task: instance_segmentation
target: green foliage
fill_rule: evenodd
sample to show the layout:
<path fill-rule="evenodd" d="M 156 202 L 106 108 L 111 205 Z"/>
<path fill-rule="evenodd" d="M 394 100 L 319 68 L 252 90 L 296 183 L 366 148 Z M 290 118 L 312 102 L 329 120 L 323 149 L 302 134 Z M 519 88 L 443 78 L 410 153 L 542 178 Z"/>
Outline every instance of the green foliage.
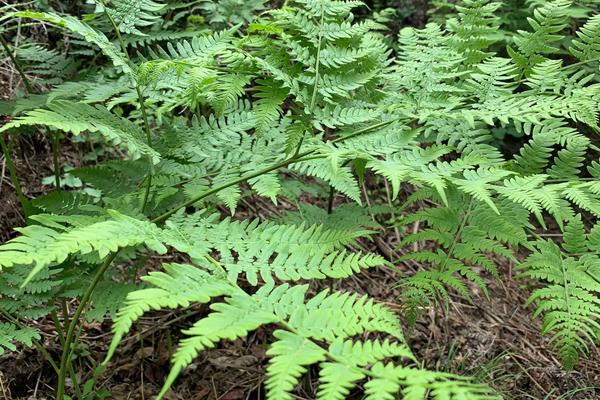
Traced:
<path fill-rule="evenodd" d="M 519 264 L 520 277 L 538 281 L 529 299 L 567 370 L 598 341 L 600 305 L 597 248 L 600 243 L 600 197 L 598 149 L 592 136 L 599 131 L 598 16 L 565 0 L 527 2 L 531 9 L 489 0 L 464 0 L 452 4 L 453 14 L 420 28 L 403 27 L 395 38 L 387 34 L 383 14 L 369 19 L 360 1 L 297 0 L 267 11 L 267 1 L 156 2 L 149 0 L 96 2 L 95 12 L 80 18 L 48 12 L 20 11 L 7 16 L 48 22 L 66 31 L 53 48 L 30 43 L 16 47 L 17 60 L 25 61 L 23 73 L 47 91 L 2 107 L 2 115 L 12 115 L 0 129 L 2 135 L 22 135 L 41 125 L 76 142 L 88 137 L 103 148 L 92 164 L 68 171 L 78 184 L 71 191 L 57 190 L 32 201 L 37 211 L 13 239 L 0 246 L 0 310 L 12 322 L 0 325 L 0 349 L 15 350 L 15 342 L 30 346 L 37 333 L 12 325 L 54 315 L 56 301 L 76 297 L 80 317 L 90 320 L 112 317 L 114 337 L 104 365 L 144 312 L 210 305 L 183 334 L 159 398 L 165 396 L 179 374 L 203 351 L 270 325 L 276 327 L 269 341 L 266 392 L 270 399 L 291 399 L 301 378 L 311 368 L 320 371 L 316 399 L 342 399 L 362 388 L 367 399 L 498 399 L 493 390 L 466 377 L 422 369 L 403 338 L 401 317 L 415 323 L 424 308 L 447 304 L 452 292 L 471 301 L 480 293 L 492 301 L 487 280 L 505 278 L 504 262 Z M 407 263 L 412 271 L 397 278 L 406 312 L 400 316 L 371 297 L 334 289 L 343 278 L 359 279 L 375 267 L 404 270 Z M 394 227 L 401 257 L 368 251 L 371 238 Z M 147 258 L 167 254 L 182 263 L 169 262 L 156 272 Z M 147 266 L 140 286 L 131 279 L 141 265 Z M 550 230 L 559 240 L 534 239 Z M 267 199 L 266 213 L 253 207 Z M 568 36 L 574 18 L 579 29 Z M 507 24 L 508 14 L 522 17 Z M 75 333 L 78 317 L 68 327 Z"/>
<path fill-rule="evenodd" d="M 400 244 L 401 247 L 413 246 L 413 250 L 403 255 L 400 260 L 414 260 L 423 265 L 430 265 L 428 269 L 419 271 L 402 282 L 404 296 L 409 307 L 409 322 L 414 323 L 421 307 L 441 299 L 446 305 L 449 300 L 448 289 L 451 288 L 467 299 L 471 299 L 470 292 L 462 279 L 471 280 L 488 298 L 487 285 L 477 270 L 482 269 L 498 280 L 499 274 L 494 260 L 500 257 L 515 263 L 516 259 L 510 246 L 523 245 L 527 242 L 525 228 L 531 227 L 527 221 L 527 211 L 508 201 L 498 202 L 497 207 L 498 214 L 491 212 L 486 204 L 477 204 L 461 195 L 455 194 L 449 198 L 449 206 L 422 209 L 400 221 L 405 225 L 420 223 L 428 225 L 415 233 L 406 236 Z M 436 244 L 437 250 L 429 250 L 428 241 Z"/>
<path fill-rule="evenodd" d="M 98 2 L 97 12 L 102 12 L 106 9 L 107 12 L 116 23 L 120 31 L 126 33 L 140 35 L 145 35 L 137 28 L 153 25 L 160 17 L 158 13 L 165 5 L 151 0 L 108 0 L 107 2 Z"/>
<path fill-rule="evenodd" d="M 577 33 L 578 39 L 573 41 L 570 50 L 580 61 L 596 61 L 597 63 L 600 56 L 600 13 L 588 19 L 590 20 L 583 26 L 580 29 Z"/>
<path fill-rule="evenodd" d="M 238 24 L 251 22 L 267 7 L 267 0 L 203 0 L 200 6 L 200 10 L 207 15 L 209 23 L 220 27 L 228 24 Z"/>
<path fill-rule="evenodd" d="M 25 115 L 16 119 L 0 128 L 0 133 L 16 127 L 27 125 L 44 125 L 67 132 L 71 132 L 76 135 L 84 131 L 99 132 L 106 137 L 108 141 L 126 148 L 134 159 L 144 156 L 150 157 L 154 163 L 159 161 L 160 155 L 145 142 L 143 131 L 131 121 L 117 116 L 101 106 L 93 107 L 83 103 L 77 103 L 66 101 L 54 101 L 48 105 L 48 109 L 40 109 L 29 112 Z"/>
<path fill-rule="evenodd" d="M 31 217 L 41 225 L 31 225 L 24 228 L 17 228 L 21 235 L 0 246 L 0 269 L 17 265 L 31 265 L 31 270 L 21 286 L 27 285 L 41 270 L 48 266 L 62 262 L 72 255 L 86 255 L 91 253 L 101 259 L 123 247 L 145 244 L 150 248 L 160 253 L 166 252 L 166 248 L 159 240 L 159 230 L 155 225 L 147 221 L 141 221 L 121 214 L 115 211 L 110 211 L 108 219 L 99 219 L 94 217 L 73 215 L 64 217 L 41 214 Z"/>
<path fill-rule="evenodd" d="M 529 18 L 528 21 L 532 28 L 532 32 L 521 32 L 513 39 L 519 51 L 517 52 L 509 48 L 509 53 L 517 65 L 527 73 L 536 64 L 544 60 L 546 54 L 557 52 L 557 48 L 552 45 L 562 38 L 559 33 L 567 27 L 568 21 L 568 12 L 571 2 L 566 0 L 556 0 L 547 2 L 541 7 L 534 9 L 533 18 Z"/>
<path fill-rule="evenodd" d="M 600 300 L 598 296 L 600 292 L 599 273 L 600 260 L 597 254 L 597 239 L 595 234 L 586 235 L 579 215 L 568 224 L 564 235 L 563 252 L 557 244 L 546 240 L 540 240 L 535 243 L 535 251 L 519 266 L 523 276 L 542 282 L 543 288 L 534 289 L 527 303 L 536 305 L 535 316 L 539 315 L 543 316 L 542 332 L 551 335 L 550 340 L 567 369 L 572 369 L 580 356 L 589 351 L 590 343 L 597 343 L 600 330 Z"/>
<path fill-rule="evenodd" d="M 112 62 L 115 66 L 121 68 L 125 73 L 132 72 L 124 54 L 101 32 L 93 28 L 84 22 L 72 16 L 61 16 L 54 13 L 49 13 L 25 11 L 16 13 L 15 14 L 16 17 L 29 18 L 33 18 L 38 20 L 45 21 L 72 32 L 81 37 L 88 43 L 96 45 Z"/>
<path fill-rule="evenodd" d="M 21 329 L 10 323 L 0 323 L 0 355 L 4 354 L 5 349 L 15 351 L 16 347 L 13 342 L 21 343 L 31 348 L 34 339 L 40 339 L 40 337 L 36 330 L 32 328 L 25 328 Z"/>
<path fill-rule="evenodd" d="M 306 300 L 308 286 L 270 285 L 262 286 L 255 294 L 248 294 L 218 268 L 219 263 L 203 262 L 201 267 L 170 264 L 164 266 L 166 272 L 154 272 L 143 279 L 153 287 L 130 293 L 125 306 L 119 313 L 114 326 L 115 336 L 106 360 L 111 357 L 121 337 L 141 314 L 149 309 L 174 308 L 187 305 L 191 302 L 208 302 L 211 298 L 226 295 L 224 301 L 211 303 L 211 312 L 183 333 L 187 334 L 173 357 L 173 367 L 158 398 L 162 398 L 177 376 L 202 350 L 214 347 L 219 340 L 241 337 L 265 324 L 279 323 L 282 328 L 273 332 L 276 339 L 267 353 L 271 357 L 266 385 L 269 398 L 292 399 L 291 392 L 309 365 L 320 363 L 322 384 L 317 399 L 342 399 L 357 382 L 368 376 L 372 377 L 371 383 L 387 383 L 386 393 L 393 394 L 392 388 L 406 386 L 406 391 L 425 393 L 429 388 L 445 396 L 460 394 L 492 398 L 488 388 L 454 376 L 417 370 L 399 365 L 387 364 L 385 370 L 381 370 L 381 360 L 395 358 L 415 360 L 405 343 L 399 322 L 388 309 L 364 297 L 325 290 Z M 394 341 L 372 341 L 356 342 L 348 338 L 366 332 L 384 332 L 394 337 Z M 323 348 L 319 343 L 323 340 L 331 344 Z"/>
<path fill-rule="evenodd" d="M 373 96 L 380 76 L 386 68 L 388 50 L 380 35 L 374 31 L 384 27 L 370 20 L 353 22 L 351 10 L 362 4 L 358 1 L 342 2 L 331 2 L 297 1 L 287 7 L 269 12 L 272 18 L 249 25 L 250 30 L 258 33 L 252 46 L 261 47 L 254 60 L 258 67 L 270 77 L 263 85 L 284 87 L 300 108 L 299 113 L 306 115 L 317 128 L 322 123 L 332 128 L 372 119 L 363 117 L 356 121 L 359 112 L 368 113 L 364 104 L 355 104 L 352 113 L 348 108 L 350 99 L 360 96 L 361 102 L 368 101 Z M 327 124 L 323 119 L 330 119 Z"/>
<path fill-rule="evenodd" d="M 60 53 L 55 49 L 50 50 L 45 48 L 39 44 L 25 44 L 17 48 L 17 57 L 27 63 L 25 71 L 28 75 L 32 75 L 37 78 L 35 82 L 41 84 L 49 85 L 62 83 L 68 77 L 73 74 L 75 67 L 74 61 Z"/>

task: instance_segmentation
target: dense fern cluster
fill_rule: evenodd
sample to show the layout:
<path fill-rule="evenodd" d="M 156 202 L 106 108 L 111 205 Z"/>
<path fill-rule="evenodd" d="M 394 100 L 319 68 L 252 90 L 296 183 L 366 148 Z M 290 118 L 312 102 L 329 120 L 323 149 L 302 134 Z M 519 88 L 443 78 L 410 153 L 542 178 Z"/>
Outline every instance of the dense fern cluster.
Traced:
<path fill-rule="evenodd" d="M 367 399 L 393 399 L 399 392 L 404 399 L 498 399 L 495 391 L 466 377 L 422 369 L 404 339 L 401 321 L 415 322 L 423 308 L 447 303 L 451 290 L 470 300 L 470 281 L 487 296 L 486 278 L 500 279 L 499 258 L 518 264 L 519 276 L 535 283 L 529 302 L 543 319 L 543 328 L 567 369 L 600 340 L 600 264 L 596 252 L 600 237 L 595 220 L 600 214 L 600 166 L 593 134 L 599 131 L 600 16 L 567 0 L 533 2 L 528 25 L 513 31 L 499 13 L 508 4 L 486 0 L 460 0 L 449 18 L 420 29 L 407 27 L 391 38 L 381 20 L 354 17 L 361 1 L 297 0 L 268 11 L 266 1 L 195 2 L 190 5 L 148 0 L 97 1 L 85 19 L 50 11 L 12 11 L 9 17 L 46 22 L 64 30 L 65 42 L 50 50 L 30 42 L 17 48 L 17 59 L 27 59 L 23 72 L 42 93 L 1 107 L 12 119 L 0 128 L 0 134 L 16 136 L 40 125 L 50 135 L 96 133 L 108 147 L 124 152 L 124 157 L 68 171 L 83 183 L 78 191 L 60 189 L 32 201 L 19 196 L 30 223 L 0 248 L 0 310 L 7 321 L 0 326 L 0 348 L 15 349 L 13 342 L 30 345 L 40 337 L 26 322 L 49 315 L 55 320 L 59 301 L 76 296 L 81 304 L 66 327 L 56 397 L 63 399 L 74 331 L 88 304 L 87 319 L 113 317 L 114 338 L 103 366 L 108 364 L 137 319 L 150 310 L 187 308 L 194 303 L 210 303 L 210 310 L 184 332 L 159 399 L 200 352 L 268 325 L 274 326 L 265 386 L 270 399 L 290 399 L 301 377 L 313 364 L 319 367 L 318 399 L 343 399 L 361 382 Z M 399 270 L 407 260 L 416 261 L 421 269 L 398 280 L 409 313 L 401 316 L 367 296 L 324 288 L 322 280 L 343 279 L 382 265 Z M 399 260 L 350 249 L 362 238 L 370 238 L 383 221 L 375 221 L 375 208 L 362 209 L 367 179 L 390 184 L 390 205 L 380 213 L 397 215 L 396 228 L 418 226 L 397 245 L 407 249 Z M 264 221 L 238 213 L 240 202 L 254 194 L 276 203 L 311 190 L 320 197 L 319 186 L 306 189 L 309 176 L 329 186 L 329 210 L 299 204 L 299 212 Z M 140 286 L 117 275 L 133 276 L 140 263 L 156 254 L 169 254 L 186 261 L 168 263 L 144 276 Z M 99 61 L 87 74 L 77 74 L 71 60 L 92 52 Z M 544 232 L 555 224 L 563 235 L 559 242 L 543 239 Z M 339 192 L 358 206 L 346 204 L 332 211 L 334 192 Z M 125 275 L 116 265 L 127 265 L 131 272 Z M 575 21 L 579 29 L 565 40 Z M 71 40 L 72 48 L 57 50 Z"/>

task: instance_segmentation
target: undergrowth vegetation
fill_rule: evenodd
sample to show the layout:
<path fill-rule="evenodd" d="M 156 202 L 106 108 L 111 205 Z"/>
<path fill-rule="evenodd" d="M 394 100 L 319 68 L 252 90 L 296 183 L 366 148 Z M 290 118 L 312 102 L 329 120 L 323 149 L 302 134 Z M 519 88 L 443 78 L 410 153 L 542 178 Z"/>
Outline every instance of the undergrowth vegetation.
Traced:
<path fill-rule="evenodd" d="M 265 389 L 269 400 L 290 399 L 307 370 L 318 371 L 317 399 L 342 399 L 359 392 L 367 399 L 501 399 L 498 389 L 469 377 L 423 368 L 403 336 L 425 311 L 446 309 L 451 292 L 471 301 L 474 289 L 488 296 L 488 281 L 503 278 L 499 265 L 515 264 L 512 274 L 530 288 L 531 318 L 543 320 L 540 335 L 546 335 L 567 372 L 600 341 L 600 168 L 596 135 L 600 132 L 600 15 L 594 1 L 529 1 L 519 7 L 513 1 L 463 0 L 456 3 L 431 2 L 430 21 L 423 28 L 401 27 L 397 35 L 390 32 L 395 10 L 367 10 L 360 1 L 296 0 L 275 5 L 265 1 L 210 1 L 96 0 L 57 10 L 40 1 L 39 7 L 3 6 L 0 20 L 3 49 L 21 76 L 23 92 L 0 107 L 4 116 L 0 139 L 8 170 L 28 224 L 0 248 L 0 353 L 36 345 L 57 372 L 56 398 L 99 399 L 101 376 L 138 319 L 151 310 L 186 309 L 200 303 L 210 304 L 207 312 L 181 333 L 159 399 L 166 395 L 180 373 L 204 351 L 261 329 L 271 336 Z M 22 192 L 10 151 L 17 137 L 39 131 L 51 138 L 54 154 L 53 190 L 32 200 Z M 86 321 L 112 319 L 113 340 L 106 355 L 97 355 L 92 379 L 77 383 L 74 368 L 80 330 Z M 376 267 L 396 271 L 401 312 L 366 295 L 336 289 L 334 284 L 353 275 L 359 279 Z M 85 166 L 69 169 L 57 162 L 63 142 L 91 142 L 106 149 Z M 369 240 L 382 229 L 396 229 L 401 258 L 356 249 L 357 240 Z M 31 39 L 12 44 L 13 31 L 20 25 L 50 29 L 58 40 L 49 48 Z M 59 358 L 45 350 L 34 321 L 52 319 L 62 351 Z M 268 198 L 282 213 L 265 217 L 243 205 L 257 196 Z M 376 197 L 387 189 L 387 206 L 373 207 L 366 197 L 366 181 Z M 324 192 L 325 201 L 306 205 L 306 193 Z M 70 300 L 78 300 L 69 318 L 58 319 Z M 297 206 L 298 213 L 280 207 L 281 200 Z M 342 195 L 348 204 L 334 204 Z"/>

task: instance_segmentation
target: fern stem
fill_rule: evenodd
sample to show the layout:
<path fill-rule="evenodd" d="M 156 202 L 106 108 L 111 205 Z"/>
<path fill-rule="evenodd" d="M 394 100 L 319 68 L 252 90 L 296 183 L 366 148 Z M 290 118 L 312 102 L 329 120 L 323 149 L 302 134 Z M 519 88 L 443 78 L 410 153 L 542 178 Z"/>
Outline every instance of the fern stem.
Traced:
<path fill-rule="evenodd" d="M 563 295 L 567 314 L 571 315 L 572 313 L 570 305 L 569 284 L 567 277 L 567 272 L 565 268 L 565 264 L 563 260 L 563 255 L 564 254 L 560 253 L 561 269 L 562 273 Z"/>
<path fill-rule="evenodd" d="M 440 272 L 444 272 L 448 261 L 452 256 L 457 244 L 461 240 L 461 236 L 463 231 L 465 227 L 471 212 L 473 203 L 473 199 L 472 197 L 469 203 L 467 210 L 455 235 L 452 243 L 448 251 L 443 263 L 440 268 Z"/>
<path fill-rule="evenodd" d="M 131 77 L 133 78 L 142 116 L 147 143 L 149 147 L 152 147 L 152 141 L 151 134 L 144 97 L 140 89 L 140 85 L 138 79 Z M 122 50 L 133 70 L 134 65 L 130 58 L 125 44 L 115 21 L 108 11 L 106 6 L 102 0 L 101 2 L 104 8 L 104 12 L 114 29 L 119 43 Z M 149 158 L 150 171 L 149 172 L 141 208 L 142 213 L 144 212 L 147 204 L 152 183 L 152 177 L 154 170 L 152 159 Z"/>
<path fill-rule="evenodd" d="M 592 59 L 588 60 L 585 60 L 581 61 L 571 64 L 565 66 L 564 68 L 571 68 L 576 67 L 590 63 L 595 62 L 600 62 L 600 59 Z"/>
<path fill-rule="evenodd" d="M 88 303 L 94 290 L 102 278 L 104 273 L 109 267 L 119 252 L 113 252 L 107 256 L 103 263 L 94 276 L 92 281 L 86 290 L 68 325 L 64 344 L 61 355 L 56 394 L 56 400 L 64 400 L 66 375 L 70 356 L 71 345 L 72 345 L 76 327 L 82 314 Z"/>
<path fill-rule="evenodd" d="M 59 133 L 58 131 L 53 135 L 52 142 L 53 164 L 56 190 L 59 192 L 61 191 L 60 175 L 59 156 L 59 144 L 60 146 L 59 137 Z"/>
<path fill-rule="evenodd" d="M 60 342 L 61 346 L 64 346 L 64 333 L 57 314 L 55 309 L 53 309 L 50 314 L 52 320 Z"/>
<path fill-rule="evenodd" d="M 150 171 L 147 175 L 147 177 L 146 181 L 147 181 L 144 193 L 144 196 L 142 201 L 141 212 L 144 213 L 145 211 L 149 196 L 152 183 L 152 177 L 153 175 Z"/>
<path fill-rule="evenodd" d="M 2 34 L 0 34 L 0 43 L 11 60 L 14 66 L 18 73 L 21 77 L 25 87 L 28 94 L 34 93 L 33 88 L 29 80 L 25 74 L 16 58 L 10 49 L 7 43 Z"/>
<path fill-rule="evenodd" d="M 327 214 L 331 214 L 333 210 L 333 203 L 335 192 L 335 188 L 334 190 L 333 186 L 330 186 L 329 197 L 328 199 Z"/>
<path fill-rule="evenodd" d="M 61 346 L 64 346 L 65 344 L 64 332 L 55 309 L 53 309 L 50 314 L 52 320 L 56 330 Z M 74 387 L 78 399 L 83 399 L 83 396 L 79 387 L 75 371 L 73 367 L 73 363 L 69 362 L 68 366 L 70 375 L 73 382 Z M 65 327 L 68 323 L 69 320 L 63 310 Z M 64 310 L 65 301 L 66 300 L 62 299 L 63 309 Z M 58 369 L 57 374 L 58 376 Z"/>
<path fill-rule="evenodd" d="M 79 386 L 75 371 L 72 362 L 70 362 L 70 356 L 69 358 L 68 367 L 69 371 L 68 371 L 71 378 L 76 395 L 78 399 L 83 399 L 83 395 Z M 60 344 L 64 347 L 65 343 L 65 339 L 64 337 L 62 328 L 60 328 L 60 323 L 56 315 L 56 313 L 54 310 L 52 317 L 59 339 Z M 57 376 L 60 374 L 58 367 L 56 370 Z"/>
<path fill-rule="evenodd" d="M 320 57 L 322 41 L 323 32 L 324 12 L 323 6 L 321 6 L 321 18 L 319 28 L 319 33 L 317 47 L 317 51 L 315 65 L 315 80 L 312 93 L 310 107 L 309 109 L 311 113 L 314 111 L 316 101 L 316 97 L 318 89 L 319 77 Z"/>
<path fill-rule="evenodd" d="M 70 322 L 69 316 L 69 312 L 66 299 L 62 297 L 61 302 L 61 306 L 63 314 L 64 325 L 67 326 Z"/>
<path fill-rule="evenodd" d="M 151 147 L 152 145 L 152 141 L 149 123 L 143 95 L 140 89 L 139 84 L 136 83 L 136 92 L 138 97 L 138 101 L 140 104 L 140 108 L 142 115 L 144 124 L 144 128 L 146 136 L 147 144 Z"/>
<path fill-rule="evenodd" d="M 6 164 L 8 168 L 11 181 L 14 187 L 22 209 L 26 218 L 33 214 L 33 210 L 28 200 L 25 196 L 23 192 L 17 175 L 15 166 L 12 159 L 9 148 L 4 140 L 3 135 L 0 135 L 0 145 L 2 149 L 5 159 Z"/>
<path fill-rule="evenodd" d="M 307 157 L 316 152 L 316 150 L 309 150 L 302 153 L 298 154 L 271 166 L 255 172 L 245 175 L 201 193 L 195 197 L 177 206 L 150 221 L 156 223 L 162 222 L 181 209 L 192 205 L 205 198 L 229 187 L 287 166 L 294 163 L 304 161 L 315 158 L 322 158 L 321 156 Z M 335 143 L 355 137 L 372 131 L 391 124 L 394 121 L 386 121 L 359 130 L 348 135 L 331 141 L 331 143 Z"/>

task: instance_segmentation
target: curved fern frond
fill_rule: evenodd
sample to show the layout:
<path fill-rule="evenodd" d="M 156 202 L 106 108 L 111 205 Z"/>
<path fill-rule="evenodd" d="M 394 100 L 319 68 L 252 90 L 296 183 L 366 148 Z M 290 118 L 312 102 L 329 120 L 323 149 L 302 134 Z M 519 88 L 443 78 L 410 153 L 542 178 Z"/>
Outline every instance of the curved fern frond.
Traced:
<path fill-rule="evenodd" d="M 206 281 L 210 274 L 202 276 L 200 280 L 193 278 L 188 290 L 170 300 L 165 297 L 166 290 L 186 283 L 186 279 L 174 280 L 178 265 L 171 265 L 167 274 L 160 274 L 146 281 L 153 285 L 159 285 L 158 289 L 145 289 L 128 295 L 128 305 L 121 311 L 116 323 L 118 333 L 128 330 L 132 321 L 147 309 L 164 306 L 176 307 L 192 301 L 204 301 L 219 293 L 228 295 L 225 300 L 211 305 L 212 312 L 183 333 L 190 336 L 183 340 L 173 357 L 173 367 L 158 397 L 162 398 L 177 376 L 202 350 L 213 347 L 217 341 L 245 336 L 249 331 L 270 323 L 279 323 L 285 330 L 275 330 L 276 341 L 267 354 L 274 356 L 268 369 L 267 390 L 272 398 L 291 398 L 289 394 L 305 370 L 304 366 L 324 361 L 328 352 L 313 341 L 323 339 L 332 343 L 331 351 L 337 362 L 352 368 L 385 358 L 412 357 L 404 342 L 400 324 L 392 312 L 364 297 L 339 293 L 330 294 L 325 290 L 306 301 L 307 285 L 289 287 L 285 284 L 274 288 L 265 285 L 252 295 L 247 294 L 218 275 Z M 343 339 L 367 332 L 385 332 L 395 337 L 400 343 L 378 342 L 354 343 Z M 331 385 L 324 393 L 339 394 L 339 388 L 331 382 L 331 375 L 335 372 L 330 365 L 322 376 Z M 113 340 L 112 351 L 121 337 Z M 353 375 L 358 379 L 364 376 Z M 323 399 L 329 398 L 322 394 Z"/>
<path fill-rule="evenodd" d="M 404 399 L 417 400 L 425 399 L 429 396 L 434 399 L 471 400 L 498 400 L 503 398 L 485 385 L 476 383 L 468 378 L 446 373 L 398 366 L 388 363 L 378 362 L 371 369 L 374 378 L 365 384 L 366 400 L 393 400 L 399 392 Z"/>
<path fill-rule="evenodd" d="M 167 224 L 171 235 L 168 243 L 181 251 L 187 252 L 195 258 L 202 257 L 212 249 L 218 251 L 220 255 L 219 261 L 230 279 L 235 282 L 242 273 L 251 285 L 258 285 L 259 276 L 264 282 L 272 282 L 274 276 L 283 281 L 296 281 L 302 279 L 322 279 L 326 277 L 341 278 L 349 276 L 361 270 L 387 264 L 382 257 L 371 254 L 351 253 L 344 250 L 343 246 L 353 243 L 356 238 L 369 234 L 365 229 L 347 230 L 327 229 L 316 224 L 307 228 L 303 225 L 280 225 L 270 222 L 261 223 L 257 220 L 240 222 L 227 219 L 217 224 L 204 220 L 193 223 L 171 219 Z"/>
<path fill-rule="evenodd" d="M 16 348 L 15 342 L 29 347 L 33 347 L 33 340 L 38 340 L 41 338 L 37 330 L 30 327 L 20 328 L 10 323 L 0 323 L 0 355 L 4 355 L 5 349 L 15 352 Z"/>
<path fill-rule="evenodd" d="M 542 282 L 545 287 L 533 291 L 527 302 L 536 305 L 534 316 L 543 316 L 542 333 L 551 335 L 550 341 L 556 349 L 565 367 L 570 371 L 581 355 L 589 350 L 589 343 L 597 342 L 600 329 L 600 261 L 596 254 L 588 253 L 573 256 L 562 254 L 559 247 L 553 242 L 539 240 L 535 245 L 535 250 L 519 267 L 523 276 Z M 568 226 L 568 251 L 580 251 L 583 247 L 574 245 L 575 240 L 585 244 L 585 235 L 578 229 Z M 569 224 L 578 224 L 576 221 Z"/>
<path fill-rule="evenodd" d="M 534 18 L 529 18 L 528 21 L 532 28 L 532 32 L 520 31 L 518 35 L 513 38 L 519 51 L 519 54 L 509 48 L 509 53 L 517 65 L 527 73 L 532 66 L 545 59 L 544 54 L 557 52 L 557 48 L 552 45 L 563 37 L 559 33 L 568 26 L 568 10 L 572 3 L 567 0 L 554 0 L 545 2 L 543 6 L 537 8 L 533 10 Z"/>
<path fill-rule="evenodd" d="M 269 398 L 285 400 L 292 400 L 293 398 L 290 392 L 294 389 L 298 382 L 300 377 L 306 372 L 305 366 L 315 364 L 326 359 L 326 351 L 312 341 L 300 335 L 284 330 L 277 330 L 273 334 L 278 340 L 273 343 L 267 353 L 271 358 L 267 372 L 269 377 L 265 384 Z"/>
<path fill-rule="evenodd" d="M 87 42 L 97 45 L 100 49 L 112 62 L 116 66 L 122 69 L 125 73 L 129 74 L 133 73 L 126 56 L 122 52 L 119 48 L 112 43 L 103 33 L 96 30 L 84 22 L 72 16 L 63 16 L 53 13 L 35 12 L 27 11 L 13 13 L 17 17 L 37 19 L 43 21 L 45 21 L 68 30 L 82 37 Z"/>
<path fill-rule="evenodd" d="M 61 100 L 48 104 L 48 110 L 42 109 L 34 110 L 6 124 L 0 128 L 0 133 L 24 125 L 43 125 L 69 132 L 77 135 L 84 131 L 99 132 L 111 142 L 125 147 L 134 159 L 144 156 L 150 157 L 155 164 L 160 160 L 160 155 L 146 143 L 142 129 L 129 120 L 117 116 L 101 106 L 94 107 L 87 104 Z"/>
<path fill-rule="evenodd" d="M 190 329 L 183 331 L 189 337 L 182 340 L 172 359 L 173 365 L 164 385 L 157 398 L 161 399 L 184 367 L 190 364 L 201 351 L 214 347 L 215 343 L 222 339 L 233 340 L 237 338 L 246 336 L 248 332 L 256 329 L 262 325 L 278 322 L 280 319 L 273 313 L 268 304 L 260 300 L 260 295 L 251 296 L 239 290 L 229 297 L 222 303 L 216 303 L 211 305 L 212 312 L 206 317 L 195 323 Z"/>
<path fill-rule="evenodd" d="M 103 12 L 105 8 L 115 21 L 120 31 L 125 33 L 144 36 L 146 35 L 137 28 L 144 27 L 152 25 L 160 19 L 158 12 L 166 6 L 151 0 L 109 0 L 101 5 L 97 3 L 97 12 Z"/>
<path fill-rule="evenodd" d="M 145 221 L 132 218 L 114 211 L 109 211 L 109 219 L 99 221 L 97 217 L 87 217 L 79 216 L 60 217 L 49 215 L 38 215 L 30 217 L 40 224 L 16 229 L 22 234 L 0 246 L 0 268 L 11 267 L 17 265 L 32 265 L 31 270 L 23 283 L 24 286 L 38 273 L 44 268 L 49 265 L 62 262 L 71 255 L 96 253 L 100 259 L 120 248 L 144 244 L 151 249 L 159 253 L 163 253 L 167 250 L 160 240 L 160 230 L 155 224 Z"/>
<path fill-rule="evenodd" d="M 596 61 L 600 60 L 600 13 L 590 18 L 576 33 L 579 39 L 573 40 L 570 49 L 571 53 L 577 57 L 581 61 Z"/>
<path fill-rule="evenodd" d="M 234 290 L 234 286 L 221 274 L 214 272 L 210 273 L 200 268 L 186 264 L 163 264 L 164 272 L 154 271 L 141 279 L 152 287 L 139 290 L 130 293 L 125 300 L 125 304 L 119 311 L 113 323 L 113 329 L 114 336 L 105 358 L 106 362 L 111 359 L 124 334 L 129 331 L 133 323 L 144 313 L 150 310 L 157 310 L 168 308 L 188 307 L 192 302 L 207 303 L 214 297 L 231 294 Z"/>

